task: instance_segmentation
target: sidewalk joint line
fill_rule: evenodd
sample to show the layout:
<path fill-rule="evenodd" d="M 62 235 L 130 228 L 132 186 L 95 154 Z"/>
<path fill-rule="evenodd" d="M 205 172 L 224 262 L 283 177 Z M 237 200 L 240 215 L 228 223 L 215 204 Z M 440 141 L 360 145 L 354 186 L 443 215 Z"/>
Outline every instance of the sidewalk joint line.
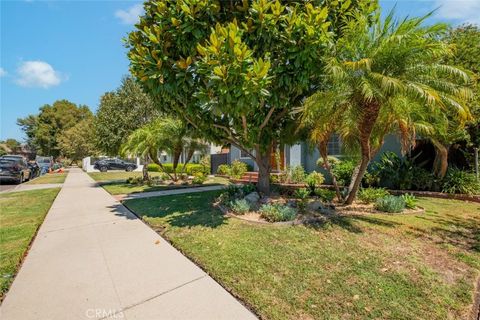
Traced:
<path fill-rule="evenodd" d="M 123 308 L 117 312 L 116 311 L 113 315 L 109 315 L 105 317 L 99 319 L 99 320 L 103 320 L 108 318 L 122 313 L 128 310 L 138 306 L 164 295 L 174 291 L 180 288 L 202 279 L 209 276 L 205 274 L 201 276 L 191 280 L 172 288 L 153 296 L 145 299 L 141 301 L 130 305 Z"/>

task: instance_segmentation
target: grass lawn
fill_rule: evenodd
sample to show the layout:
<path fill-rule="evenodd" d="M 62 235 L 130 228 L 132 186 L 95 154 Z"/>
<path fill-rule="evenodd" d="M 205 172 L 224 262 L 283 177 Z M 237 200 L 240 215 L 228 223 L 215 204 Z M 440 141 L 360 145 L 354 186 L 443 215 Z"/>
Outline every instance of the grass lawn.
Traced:
<path fill-rule="evenodd" d="M 134 185 L 126 183 L 125 180 L 129 177 L 140 177 L 142 172 L 114 172 L 98 173 L 88 173 L 93 179 L 100 182 L 101 186 L 111 194 L 114 195 L 135 193 L 144 192 L 175 189 L 180 188 L 185 188 L 185 186 L 173 185 L 150 186 L 146 185 Z M 227 184 L 229 183 L 228 179 L 220 177 L 213 177 L 207 179 L 203 185 L 222 184 Z M 155 172 L 149 172 L 150 176 L 156 176 L 161 175 L 161 173 Z"/>
<path fill-rule="evenodd" d="M 87 174 L 96 181 L 98 182 L 102 182 L 118 180 L 125 180 L 129 178 L 130 177 L 140 177 L 142 176 L 142 172 L 136 172 L 116 171 L 112 171 L 108 172 L 91 172 Z M 149 172 L 150 177 L 151 176 L 158 176 L 162 174 L 158 172 Z"/>
<path fill-rule="evenodd" d="M 471 311 L 473 285 L 480 273 L 480 205 L 441 199 L 421 199 L 419 204 L 427 209 L 426 214 L 410 215 L 380 215 L 360 216 L 337 219 L 319 226 L 279 226 L 257 225 L 223 216 L 209 205 L 217 191 L 164 197 L 129 200 L 124 203 L 232 292 L 255 310 L 264 319 L 466 319 Z"/>
<path fill-rule="evenodd" d="M 49 184 L 64 183 L 66 177 L 68 173 L 47 173 L 26 183 L 29 184 Z"/>
<path fill-rule="evenodd" d="M 0 194 L 0 276 L 0 301 L 3 297 L 13 280 L 22 259 L 36 231 L 43 221 L 46 214 L 59 191 L 61 188 L 46 189 Z"/>

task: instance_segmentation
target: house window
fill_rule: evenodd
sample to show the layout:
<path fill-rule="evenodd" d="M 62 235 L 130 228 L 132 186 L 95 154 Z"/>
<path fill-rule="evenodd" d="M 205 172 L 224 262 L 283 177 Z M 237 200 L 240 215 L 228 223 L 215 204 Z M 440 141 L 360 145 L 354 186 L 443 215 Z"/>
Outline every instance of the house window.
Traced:
<path fill-rule="evenodd" d="M 167 156 L 165 155 L 161 156 L 163 157 L 163 161 L 166 162 L 167 160 Z"/>
<path fill-rule="evenodd" d="M 250 155 L 245 152 L 246 151 L 241 150 L 240 153 L 240 158 L 250 158 Z M 250 150 L 250 153 L 253 153 L 253 150 Z"/>
<path fill-rule="evenodd" d="M 341 140 L 339 135 L 337 134 L 332 134 L 328 142 L 327 149 L 329 155 L 340 155 L 341 153 Z"/>

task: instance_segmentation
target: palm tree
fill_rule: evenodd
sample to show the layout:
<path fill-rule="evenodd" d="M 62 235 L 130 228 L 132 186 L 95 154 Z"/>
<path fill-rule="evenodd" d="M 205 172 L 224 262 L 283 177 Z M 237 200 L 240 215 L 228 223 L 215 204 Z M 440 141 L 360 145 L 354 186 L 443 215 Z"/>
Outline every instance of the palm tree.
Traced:
<path fill-rule="evenodd" d="M 451 48 L 439 39 L 439 35 L 447 30 L 444 24 L 425 25 L 425 21 L 431 14 L 418 18 L 408 18 L 398 21 L 393 18 L 393 11 L 382 21 L 378 10 L 372 22 L 371 17 L 358 17 L 346 22 L 343 35 L 331 48 L 332 57 L 327 58 L 326 69 L 327 86 L 321 89 L 322 94 L 330 92 L 335 95 L 335 107 L 342 118 L 355 119 L 354 127 L 355 138 L 360 150 L 361 160 L 353 175 L 346 203 L 351 204 L 355 198 L 362 179 L 370 161 L 383 143 L 383 138 L 390 130 L 381 120 L 391 114 L 395 105 L 394 101 L 400 97 L 419 104 L 424 115 L 437 109 L 454 110 L 461 116 L 469 113 L 464 102 L 470 98 L 471 93 L 467 86 L 471 79 L 466 72 L 449 65 L 440 64 L 441 58 L 452 53 Z"/>
<path fill-rule="evenodd" d="M 127 141 L 122 147 L 122 154 L 139 155 L 145 157 L 146 161 L 144 168 L 144 179 L 148 179 L 148 175 L 146 171 L 147 164 L 150 160 L 159 166 L 173 181 L 177 181 L 177 169 L 182 152 L 187 149 L 187 155 L 186 162 L 189 162 L 195 150 L 203 150 L 204 145 L 183 122 L 177 119 L 166 117 L 168 118 L 159 118 L 148 124 L 136 130 L 129 136 Z M 166 152 L 172 156 L 173 175 L 167 171 L 157 156 L 162 152 Z"/>

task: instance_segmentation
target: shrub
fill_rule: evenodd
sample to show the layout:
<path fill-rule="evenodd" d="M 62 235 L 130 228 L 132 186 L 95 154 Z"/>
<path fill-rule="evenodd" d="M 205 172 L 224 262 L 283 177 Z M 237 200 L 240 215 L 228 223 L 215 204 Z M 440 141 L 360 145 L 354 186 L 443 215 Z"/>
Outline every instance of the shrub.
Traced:
<path fill-rule="evenodd" d="M 204 166 L 200 164 L 190 163 L 189 163 L 185 165 L 183 164 L 178 164 L 177 168 L 176 169 L 177 174 L 182 172 L 183 170 L 186 174 L 191 175 L 195 175 L 195 173 L 200 172 L 206 175 L 209 174 L 209 169 Z M 147 170 L 151 172 L 160 172 L 173 173 L 173 165 L 172 163 L 168 163 L 162 164 L 163 168 L 159 166 L 159 165 L 154 163 L 147 166 Z"/>
<path fill-rule="evenodd" d="M 159 165 L 154 163 L 152 163 L 147 165 L 147 171 L 152 172 L 160 172 L 162 171 Z"/>
<path fill-rule="evenodd" d="M 163 181 L 165 177 L 162 175 L 158 176 L 154 176 L 149 178 L 148 185 L 150 186 L 154 186 L 162 184 Z"/>
<path fill-rule="evenodd" d="M 308 189 L 304 188 L 300 188 L 300 189 L 295 190 L 294 194 L 295 198 L 299 199 L 298 203 L 298 207 L 301 212 L 305 211 L 308 200 L 308 196 L 310 195 L 310 191 Z"/>
<path fill-rule="evenodd" d="M 331 167 L 339 163 L 342 160 L 340 160 L 336 157 L 332 156 L 328 156 L 327 159 Z M 324 161 L 322 157 L 320 157 L 317 161 L 317 163 L 316 163 L 318 167 L 325 167 L 325 165 Z"/>
<path fill-rule="evenodd" d="M 134 185 L 143 185 L 143 178 L 141 177 L 130 177 L 126 179 L 126 183 Z"/>
<path fill-rule="evenodd" d="M 233 178 L 237 179 L 241 178 L 248 170 L 248 168 L 247 164 L 241 161 L 237 160 L 236 160 L 232 163 L 231 168 L 230 174 Z"/>
<path fill-rule="evenodd" d="M 196 172 L 198 173 L 195 173 L 193 180 L 192 178 L 192 183 L 195 184 L 202 184 L 206 181 L 207 177 L 202 173 L 200 172 Z"/>
<path fill-rule="evenodd" d="M 239 200 L 238 199 L 230 202 L 230 207 L 235 214 L 239 214 L 242 215 L 250 211 L 250 206 L 247 200 L 243 199 Z"/>
<path fill-rule="evenodd" d="M 425 169 L 419 167 L 415 167 L 412 176 L 411 186 L 413 190 L 428 191 L 432 191 L 434 190 L 437 183 L 437 181 L 435 177 L 432 173 Z"/>
<path fill-rule="evenodd" d="M 389 195 L 388 191 L 382 188 L 364 188 L 359 191 L 359 192 L 358 196 L 359 200 L 365 203 L 371 203 L 376 202 L 377 199 L 385 197 L 385 196 Z"/>
<path fill-rule="evenodd" d="M 245 184 L 241 187 L 242 189 L 242 193 L 243 191 L 244 195 L 248 195 L 248 194 L 257 190 L 255 185 L 253 184 Z"/>
<path fill-rule="evenodd" d="M 350 183 L 352 175 L 356 165 L 356 162 L 353 160 L 344 160 L 336 163 L 332 165 L 332 172 L 333 174 L 336 178 L 339 185 L 347 185 Z"/>
<path fill-rule="evenodd" d="M 336 194 L 335 191 L 327 189 L 323 189 L 319 188 L 317 189 L 315 189 L 315 193 L 322 201 L 327 202 L 331 202 L 334 198 Z"/>
<path fill-rule="evenodd" d="M 410 209 L 414 209 L 416 207 L 417 199 L 416 197 L 410 194 L 405 194 L 400 197 L 404 200 L 406 208 Z"/>
<path fill-rule="evenodd" d="M 375 207 L 376 209 L 384 212 L 393 213 L 397 213 L 402 212 L 405 208 L 406 205 L 404 199 L 401 197 L 390 195 L 383 197 L 376 200 L 376 204 Z"/>
<path fill-rule="evenodd" d="M 447 173 L 444 179 L 442 187 L 442 192 L 450 193 L 453 194 L 457 193 L 462 194 L 467 194 L 471 195 L 480 193 L 480 182 L 476 178 L 474 174 L 461 170 L 457 168 L 450 168 Z"/>
<path fill-rule="evenodd" d="M 304 182 L 306 176 L 304 168 L 301 165 L 297 165 L 292 167 L 288 167 L 286 171 L 286 181 L 290 183 L 294 183 L 299 184 Z"/>
<path fill-rule="evenodd" d="M 273 183 L 280 183 L 281 181 L 281 179 L 280 175 L 276 174 L 272 175 L 271 173 L 270 178 L 270 182 Z"/>
<path fill-rule="evenodd" d="M 259 210 L 261 217 L 270 222 L 289 221 L 295 219 L 296 215 L 296 209 L 284 205 L 278 204 L 264 204 Z"/>
<path fill-rule="evenodd" d="M 226 164 L 221 164 L 223 165 L 219 165 L 217 169 L 217 174 L 222 175 L 230 176 L 231 167 L 230 166 Z"/>
<path fill-rule="evenodd" d="M 316 187 L 318 187 L 324 182 L 324 178 L 323 174 L 314 171 L 307 175 L 306 179 L 305 177 L 305 182 L 309 188 L 312 194 L 314 192 Z"/>

